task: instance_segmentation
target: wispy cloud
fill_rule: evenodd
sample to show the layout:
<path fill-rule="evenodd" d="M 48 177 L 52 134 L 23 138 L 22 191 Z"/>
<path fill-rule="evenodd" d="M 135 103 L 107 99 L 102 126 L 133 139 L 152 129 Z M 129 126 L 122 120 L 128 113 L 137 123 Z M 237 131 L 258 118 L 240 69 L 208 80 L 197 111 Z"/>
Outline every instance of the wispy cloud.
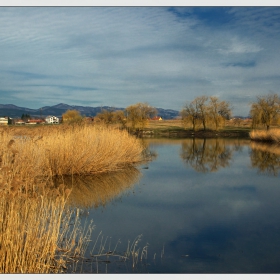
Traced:
<path fill-rule="evenodd" d="M 264 78 L 277 75 L 280 61 L 279 51 L 280 29 L 280 7 L 269 8 L 181 7 L 21 7 L 0 7 L 0 45 L 1 63 L 0 67 L 2 92 L 13 91 L 17 94 L 13 103 L 24 106 L 29 106 L 33 98 L 33 106 L 38 107 L 56 104 L 58 100 L 53 96 L 60 96 L 59 100 L 66 104 L 77 100 L 77 104 L 95 104 L 98 99 L 102 104 L 124 107 L 140 101 L 150 102 L 153 106 L 181 110 L 182 103 L 202 94 L 219 96 L 233 103 L 236 96 L 246 93 L 254 99 L 256 95 L 278 90 L 279 82 Z M 235 114 L 248 114 L 248 106 L 240 110 L 236 109 Z M 261 83 L 259 77 L 264 77 Z"/>
<path fill-rule="evenodd" d="M 247 68 L 254 67 L 256 66 L 256 62 L 254 61 L 244 61 L 242 62 L 233 62 L 225 63 L 225 66 L 228 67 L 238 67 Z"/>

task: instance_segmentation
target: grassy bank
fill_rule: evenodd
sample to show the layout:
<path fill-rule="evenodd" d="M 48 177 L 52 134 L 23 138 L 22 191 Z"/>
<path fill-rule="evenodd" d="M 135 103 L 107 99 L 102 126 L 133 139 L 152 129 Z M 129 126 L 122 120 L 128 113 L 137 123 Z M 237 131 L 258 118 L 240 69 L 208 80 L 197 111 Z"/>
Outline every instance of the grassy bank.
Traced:
<path fill-rule="evenodd" d="M 196 131 L 193 131 L 191 127 L 184 127 L 181 120 L 166 120 L 162 121 L 150 121 L 148 127 L 143 130 L 142 137 L 154 137 L 183 138 L 190 137 L 205 138 L 228 137 L 237 138 L 235 137 L 245 138 L 249 138 L 249 133 L 251 129 L 250 123 L 246 122 L 247 121 L 242 122 L 238 125 L 233 125 L 230 121 L 226 121 L 225 126 L 219 129 L 218 131 L 210 129 L 204 130 L 202 126 L 198 126 Z"/>

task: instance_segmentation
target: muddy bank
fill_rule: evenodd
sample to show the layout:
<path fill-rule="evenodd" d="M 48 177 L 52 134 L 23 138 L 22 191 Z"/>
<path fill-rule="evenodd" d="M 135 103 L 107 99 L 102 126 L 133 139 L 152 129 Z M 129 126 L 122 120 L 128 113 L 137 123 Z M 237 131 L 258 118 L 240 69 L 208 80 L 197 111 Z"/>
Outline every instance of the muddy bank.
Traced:
<path fill-rule="evenodd" d="M 186 138 L 190 137 L 203 138 L 214 138 L 223 137 L 234 138 L 238 137 L 247 138 L 249 139 L 249 130 L 221 130 L 217 131 L 209 130 L 198 130 L 200 131 L 184 130 L 179 129 L 175 130 L 142 130 L 135 133 L 137 136 L 145 138 L 148 137 L 158 137 L 179 138 Z"/>

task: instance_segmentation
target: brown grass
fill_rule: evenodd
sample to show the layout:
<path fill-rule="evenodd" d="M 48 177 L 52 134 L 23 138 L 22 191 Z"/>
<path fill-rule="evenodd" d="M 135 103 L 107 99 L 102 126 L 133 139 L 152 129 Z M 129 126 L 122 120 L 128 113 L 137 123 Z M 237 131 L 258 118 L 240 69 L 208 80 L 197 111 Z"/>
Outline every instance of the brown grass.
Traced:
<path fill-rule="evenodd" d="M 150 120 L 147 129 L 154 130 L 152 129 L 159 130 L 168 130 L 177 129 L 182 130 L 180 129 L 192 130 L 192 125 L 190 124 L 186 125 L 188 126 L 183 125 L 182 120 L 178 119 L 173 119 L 169 120 L 161 120 L 163 121 Z M 224 124 L 220 129 L 230 129 L 228 128 L 235 129 L 247 129 L 251 128 L 252 122 L 251 120 L 246 119 L 238 121 L 234 120 L 226 120 Z M 203 130 L 203 125 L 201 124 L 197 124 L 196 129 L 199 130 Z M 213 124 L 208 123 L 207 128 L 208 129 L 214 129 L 214 128 Z"/>
<path fill-rule="evenodd" d="M 78 174 L 88 175 L 111 171 L 123 170 L 128 167 L 132 168 L 137 163 L 141 162 L 145 156 L 144 147 L 141 142 L 126 132 L 102 127 L 84 126 L 47 126 L 45 127 L 19 128 L 4 127 L 0 129 L 1 144 L 0 149 L 0 273 L 53 273 L 66 271 L 69 260 L 82 257 L 90 238 L 92 226 L 82 229 L 77 215 L 67 207 L 71 191 L 64 183 L 55 188 L 54 177 Z M 105 203 L 105 197 L 100 200 Z"/>
<path fill-rule="evenodd" d="M 258 141 L 275 142 L 279 143 L 280 141 L 280 129 L 272 129 L 268 130 L 254 130 L 250 132 L 250 138 L 253 140 Z"/>
<path fill-rule="evenodd" d="M 183 127 L 182 120 L 178 120 L 174 119 L 175 120 L 164 120 L 160 121 L 156 120 L 150 120 L 147 127 L 149 129 L 172 129 L 183 129 Z"/>
<path fill-rule="evenodd" d="M 0 156 L 2 160 L 2 166 L 11 167 L 15 172 L 26 175 L 40 176 L 71 175 L 75 174 L 84 175 L 120 170 L 133 165 L 142 161 L 144 148 L 140 141 L 126 132 L 111 128 L 88 126 L 58 126 L 52 127 L 39 127 L 35 129 L 22 128 L 18 129 L 3 129 L 1 132 L 1 141 L 3 144 L 0 150 Z"/>
<path fill-rule="evenodd" d="M 54 192 L 47 189 L 45 184 L 38 185 L 34 180 L 22 180 L 18 177 L 14 175 L 12 171 L 7 168 L 2 168 L 0 174 L 1 181 L 0 200 L 0 273 L 44 273 L 63 272 L 66 268 L 67 261 L 79 253 L 83 253 L 83 247 L 88 238 L 88 232 L 83 232 L 77 227 L 78 223 L 74 221 L 74 227 L 70 229 L 69 222 L 73 217 L 73 212 L 65 209 L 66 199 L 70 192 L 69 190 L 59 191 Z M 75 240 L 79 240 L 78 244 Z"/>

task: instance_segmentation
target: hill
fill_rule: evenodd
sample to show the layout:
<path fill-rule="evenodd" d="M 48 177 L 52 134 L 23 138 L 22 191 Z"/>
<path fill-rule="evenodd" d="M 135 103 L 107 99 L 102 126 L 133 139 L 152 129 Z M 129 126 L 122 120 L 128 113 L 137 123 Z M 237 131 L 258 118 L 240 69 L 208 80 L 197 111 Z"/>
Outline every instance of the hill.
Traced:
<path fill-rule="evenodd" d="M 118 108 L 106 106 L 93 107 L 87 106 L 82 106 L 70 105 L 62 103 L 52 106 L 47 106 L 37 109 L 31 109 L 24 107 L 19 107 L 15 105 L 11 104 L 0 104 L 0 116 L 7 116 L 11 118 L 20 118 L 24 114 L 28 114 L 32 117 L 45 117 L 49 115 L 53 115 L 59 117 L 68 110 L 77 110 L 84 116 L 96 116 L 97 113 L 101 112 L 102 109 L 111 110 L 115 111 L 116 110 L 124 110 L 124 108 Z M 160 116 L 164 119 L 173 119 L 179 115 L 179 111 L 168 109 L 157 108 L 158 112 L 158 116 Z"/>

